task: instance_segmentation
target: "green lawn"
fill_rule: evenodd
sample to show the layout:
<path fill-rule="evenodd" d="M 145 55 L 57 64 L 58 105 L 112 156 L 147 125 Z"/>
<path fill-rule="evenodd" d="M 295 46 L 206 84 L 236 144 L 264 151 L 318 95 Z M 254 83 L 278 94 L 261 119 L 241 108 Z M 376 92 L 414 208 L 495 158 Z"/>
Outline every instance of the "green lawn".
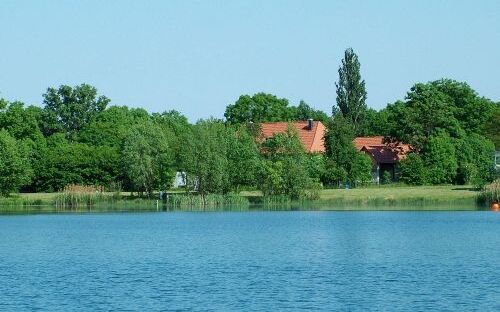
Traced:
<path fill-rule="evenodd" d="M 419 198 L 424 198 L 430 200 L 449 200 L 474 199 L 478 193 L 474 188 L 465 186 L 410 186 L 390 187 L 384 186 L 382 187 L 375 187 L 351 189 L 329 189 L 321 191 L 321 199 L 368 200 L 378 198 L 376 199 L 399 200 L 407 200 Z"/>
<path fill-rule="evenodd" d="M 51 201 L 54 197 L 58 195 L 60 193 L 19 193 L 18 196 L 24 198 L 34 200 Z"/>
<path fill-rule="evenodd" d="M 447 200 L 474 199 L 478 193 L 473 187 L 465 186 L 382 186 L 378 187 L 375 186 L 371 187 L 367 187 L 351 189 L 325 189 L 321 191 L 321 200 L 345 200 L 345 201 L 381 199 L 394 200 L 407 200 L 424 198 L 430 200 Z M 260 191 L 241 192 L 243 196 L 261 196 Z"/>

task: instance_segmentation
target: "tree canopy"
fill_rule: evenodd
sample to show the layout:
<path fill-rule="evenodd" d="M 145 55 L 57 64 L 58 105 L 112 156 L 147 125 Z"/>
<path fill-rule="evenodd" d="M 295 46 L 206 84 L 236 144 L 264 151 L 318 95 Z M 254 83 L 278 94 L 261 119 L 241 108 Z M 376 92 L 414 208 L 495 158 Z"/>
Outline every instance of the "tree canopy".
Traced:
<path fill-rule="evenodd" d="M 410 144 L 416 152 L 420 154 L 426 166 L 422 173 L 423 177 L 414 180 L 419 182 L 426 181 L 434 184 L 447 183 L 470 183 L 490 180 L 492 176 L 493 155 L 494 147 L 492 143 L 488 138 L 495 138 L 495 133 L 490 131 L 495 128 L 494 121 L 497 110 L 496 104 L 489 100 L 480 96 L 467 84 L 448 79 L 443 79 L 431 82 L 415 84 L 407 94 L 405 101 L 398 101 L 386 107 L 387 121 L 387 132 L 389 136 Z M 418 160 L 414 157 L 415 165 Z"/>
<path fill-rule="evenodd" d="M 418 150 L 422 149 L 431 135 L 439 131 L 444 131 L 452 137 L 458 137 L 462 132 L 471 133 L 485 134 L 485 127 L 494 110 L 494 102 L 479 96 L 468 84 L 446 79 L 425 83 L 416 83 L 407 94 L 405 101 L 398 101 L 387 106 L 389 134 L 405 142 L 409 143 Z"/>
<path fill-rule="evenodd" d="M 43 95 L 45 129 L 46 134 L 58 132 L 62 132 L 71 138 L 81 130 L 99 113 L 103 111 L 111 100 L 104 96 L 98 96 L 96 88 L 87 84 L 83 84 L 75 87 L 71 87 L 66 85 L 62 85 L 58 88 L 48 88 L 46 93 Z"/>
<path fill-rule="evenodd" d="M 339 81 L 335 84 L 337 97 L 336 99 L 338 108 L 343 115 L 352 122 L 355 131 L 357 131 L 361 126 L 365 112 L 367 108 L 366 102 L 367 94 L 365 86 L 365 81 L 361 79 L 360 67 L 360 63 L 356 54 L 351 47 L 345 51 L 342 63 L 338 70 L 339 77 Z"/>
<path fill-rule="evenodd" d="M 224 116 L 229 123 L 234 124 L 270 122 L 288 121 L 314 119 L 325 122 L 329 117 L 324 112 L 315 109 L 308 105 L 305 101 L 301 100 L 298 106 L 289 106 L 289 101 L 284 98 L 279 98 L 272 94 L 258 93 L 252 96 L 246 95 L 240 96 L 238 100 L 233 104 L 227 106 Z"/>

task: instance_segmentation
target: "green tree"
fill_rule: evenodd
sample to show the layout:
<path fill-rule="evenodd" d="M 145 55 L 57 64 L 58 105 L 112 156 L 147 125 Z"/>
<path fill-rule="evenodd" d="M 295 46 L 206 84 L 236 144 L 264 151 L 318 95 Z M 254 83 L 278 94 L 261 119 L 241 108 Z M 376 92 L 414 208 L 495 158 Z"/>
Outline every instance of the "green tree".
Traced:
<path fill-rule="evenodd" d="M 493 102 L 481 97 L 466 84 L 447 79 L 443 79 L 424 84 L 420 83 L 415 84 L 408 93 L 405 101 L 399 101 L 387 107 L 389 135 L 410 144 L 417 150 L 423 149 L 431 135 L 440 131 L 445 131 L 451 138 L 458 138 L 463 132 L 470 133 L 484 134 L 485 125 L 492 115 L 494 110 Z"/>
<path fill-rule="evenodd" d="M 8 196 L 10 192 L 17 191 L 22 186 L 29 183 L 31 175 L 31 169 L 23 145 L 20 145 L 7 131 L 2 129 L 0 132 L 0 195 Z"/>
<path fill-rule="evenodd" d="M 72 88 L 66 85 L 62 85 L 58 88 L 48 88 L 46 93 L 43 95 L 44 99 L 44 129 L 46 136 L 56 132 L 62 132 L 66 134 L 68 138 L 72 138 L 89 123 L 91 122 L 96 115 L 104 110 L 110 101 L 106 96 L 98 96 L 96 88 L 87 84 L 83 84 Z"/>
<path fill-rule="evenodd" d="M 325 158 L 323 154 L 310 154 L 306 155 L 307 160 L 306 164 L 306 168 L 308 173 L 308 176 L 312 179 L 316 181 L 320 181 L 324 174 L 326 169 L 326 156 Z"/>
<path fill-rule="evenodd" d="M 366 110 L 362 124 L 358 132 L 358 136 L 389 136 L 388 128 L 389 130 L 388 121 L 388 115 L 385 109 L 378 111 L 370 108 Z"/>
<path fill-rule="evenodd" d="M 67 140 L 62 132 L 51 136 L 36 147 L 36 151 L 37 155 L 43 155 L 33 162 L 34 176 L 31 188 L 36 191 L 44 191 L 49 192 L 58 191 L 70 184 L 78 184 L 108 186 L 111 182 L 115 182 L 120 173 L 119 163 L 120 159 L 115 156 L 113 151 L 106 146 L 95 146 L 84 143 L 71 141 Z"/>
<path fill-rule="evenodd" d="M 353 160 L 349 174 L 349 179 L 352 186 L 366 185 L 372 181 L 371 170 L 372 172 L 372 161 L 370 157 L 366 154 L 361 152 L 357 152 Z"/>
<path fill-rule="evenodd" d="M 299 139 L 295 129 L 289 126 L 286 133 L 278 133 L 271 137 L 266 139 L 262 144 L 262 146 L 266 160 L 264 162 L 264 169 L 261 174 L 259 186 L 262 191 L 265 195 L 285 195 L 289 196 L 293 199 L 297 199 L 304 196 L 306 190 L 310 187 L 312 182 L 308 175 L 307 168 L 308 160 L 303 146 Z"/>
<path fill-rule="evenodd" d="M 339 81 L 336 83 L 337 103 L 341 113 L 352 122 L 355 131 L 359 130 L 363 122 L 364 115 L 367 108 L 366 103 L 367 93 L 365 87 L 365 81 L 361 79 L 360 64 L 357 56 L 351 47 L 345 51 L 341 66 L 340 66 L 338 71 L 339 75 Z"/>
<path fill-rule="evenodd" d="M 472 183 L 472 180 L 479 181 L 488 181 L 491 177 L 491 163 L 492 145 L 484 137 L 493 126 L 487 124 L 494 119 L 495 111 L 495 104 L 489 100 L 479 96 L 471 87 L 466 84 L 447 79 L 443 79 L 431 82 L 415 84 L 408 93 L 405 101 L 399 101 L 386 107 L 388 135 L 403 142 L 411 144 L 415 151 L 421 154 L 430 171 L 429 182 L 434 183 Z M 450 140 L 445 145 L 443 140 Z"/>
<path fill-rule="evenodd" d="M 260 179 L 259 188 L 265 196 L 270 196 L 281 195 L 286 193 L 285 186 L 285 171 L 284 167 L 283 162 L 279 161 L 263 160 L 262 165 L 262 169 L 260 175 Z"/>
<path fill-rule="evenodd" d="M 388 106 L 389 118 L 389 125 L 391 132 L 391 136 L 399 139 L 412 145 L 418 151 L 423 149 L 431 135 L 438 131 L 443 131 L 454 136 L 460 131 L 460 125 L 456 118 L 454 118 L 453 113 L 448 104 L 446 96 L 437 90 L 433 89 L 428 85 L 416 84 L 408 95 L 406 102 L 398 102 Z"/>
<path fill-rule="evenodd" d="M 490 100 L 480 96 L 465 82 L 459 82 L 449 79 L 441 79 L 430 83 L 431 86 L 447 96 L 447 102 L 451 111 L 460 124 L 461 128 L 465 130 L 468 133 L 473 133 L 484 134 L 485 126 L 487 122 L 490 118 L 494 110 L 494 103 Z"/>
<path fill-rule="evenodd" d="M 387 171 L 383 171 L 381 182 L 383 184 L 389 184 L 393 182 L 392 176 L 391 172 L 386 170 Z"/>
<path fill-rule="evenodd" d="M 344 172 L 349 176 L 352 166 L 353 161 L 358 153 L 353 143 L 354 135 L 354 129 L 351 122 L 341 114 L 337 113 L 327 125 L 327 130 L 324 139 L 326 152 L 325 154 L 328 159 L 328 167 L 335 172 L 341 174 L 335 181 L 329 181 L 333 183 L 341 182 L 338 178 L 341 178 Z M 336 169 L 334 167 L 342 168 L 342 170 Z"/>
<path fill-rule="evenodd" d="M 150 121 L 144 123 L 140 123 L 132 127 L 123 145 L 122 157 L 125 170 L 135 190 L 141 192 L 146 192 L 150 198 L 154 189 L 164 190 L 171 185 L 175 172 L 173 168 L 173 156 L 168 146 L 166 135 L 158 125 Z"/>
<path fill-rule="evenodd" d="M 149 113 L 143 109 L 132 108 L 132 109 L 125 106 L 111 106 L 99 113 L 78 133 L 77 140 L 80 142 L 98 146 L 107 146 L 120 148 L 124 140 L 128 136 L 131 126 L 141 123 L 147 122 L 150 118 Z"/>
<path fill-rule="evenodd" d="M 210 193 L 225 194 L 231 190 L 229 169 L 228 150 L 228 130 L 222 121 L 213 119 L 207 120 L 199 120 L 193 129 L 193 144 L 192 155 L 188 157 L 192 166 L 187 173 L 195 176 L 198 192 L 203 196 Z"/>
<path fill-rule="evenodd" d="M 4 100 L 4 109 L 0 109 L 0 127 L 5 129 L 17 140 L 27 139 L 36 140 L 41 138 L 42 134 L 39 127 L 38 122 L 41 112 L 39 108 L 32 106 L 25 108 L 23 102 L 15 102 L 9 103 Z"/>
<path fill-rule="evenodd" d="M 457 172 L 456 182 L 460 184 L 470 184 L 481 185 L 492 180 L 492 169 L 494 165 L 492 156 L 495 150 L 493 143 L 481 135 L 473 133 L 469 134 L 463 133 L 460 137 L 453 140 L 453 144 L 456 151 L 457 163 L 458 167 Z"/>
<path fill-rule="evenodd" d="M 487 121 L 485 127 L 485 131 L 487 138 L 491 140 L 494 144 L 497 150 L 500 150 L 500 102 L 498 102 L 494 107 L 494 108 L 490 117 Z"/>
<path fill-rule="evenodd" d="M 258 93 L 252 96 L 246 95 L 241 96 L 234 104 L 228 105 L 224 115 L 229 123 L 233 124 L 253 122 L 255 123 L 279 121 L 288 121 L 293 119 L 292 113 L 288 105 L 288 100 L 283 98 L 282 99 L 278 98 L 274 95 L 263 93 Z"/>
<path fill-rule="evenodd" d="M 186 117 L 179 112 L 174 110 L 171 110 L 160 114 L 156 113 L 152 115 L 153 120 L 161 126 L 164 132 L 171 133 L 172 135 L 167 136 L 169 146 L 172 152 L 174 152 L 174 165 L 177 171 L 185 173 L 184 163 L 186 162 L 186 152 L 193 148 L 192 143 L 192 128 Z"/>
<path fill-rule="evenodd" d="M 355 130 L 350 120 L 345 117 L 340 113 L 336 113 L 327 125 L 327 130 L 324 139 L 326 152 L 325 155 L 327 157 L 326 164 L 326 172 L 322 179 L 325 184 L 336 185 L 349 181 L 354 186 L 371 181 L 371 171 L 372 163 L 370 157 L 357 151 L 353 142 Z"/>
<path fill-rule="evenodd" d="M 292 115 L 294 120 L 306 120 L 311 119 L 319 121 L 325 123 L 329 120 L 327 114 L 322 111 L 318 110 L 316 110 L 307 104 L 305 101 L 301 100 L 298 106 L 296 107 L 291 107 Z"/>
<path fill-rule="evenodd" d="M 0 104 L 0 114 L 0 129 L 6 129 L 13 138 L 17 140 L 18 145 L 23 148 L 23 157 L 29 160 L 30 166 L 33 170 L 36 173 L 38 172 L 37 167 L 41 159 L 46 156 L 39 150 L 45 143 L 45 139 L 39 127 L 39 121 L 41 114 L 41 109 L 34 106 L 25 107 L 22 102 L 12 102 L 10 103 L 4 100 L 2 105 Z M 36 183 L 36 174 L 32 177 L 30 185 L 27 184 L 23 185 L 23 191 L 35 191 L 31 184 Z"/>
<path fill-rule="evenodd" d="M 435 184 L 452 183 L 456 177 L 458 165 L 455 152 L 455 148 L 449 136 L 446 132 L 442 131 L 434 134 L 430 137 L 424 151 L 424 160 L 426 165 L 429 170 L 429 179 L 431 183 Z"/>
<path fill-rule="evenodd" d="M 415 153 L 409 153 L 400 163 L 398 168 L 399 180 L 404 183 L 412 185 L 422 185 L 427 183 L 428 177 L 428 173 L 424 162 L 419 154 Z"/>
<path fill-rule="evenodd" d="M 257 182 L 256 178 L 261 165 L 260 153 L 255 139 L 245 126 L 238 126 L 240 127 L 228 128 L 228 144 L 227 153 L 229 169 L 229 180 L 232 189 L 237 192 L 243 187 L 247 187 L 251 188 L 256 186 Z"/>
<path fill-rule="evenodd" d="M 327 125 L 327 128 L 324 139 L 325 144 L 326 156 L 342 167 L 349 168 L 356 151 L 353 141 L 354 137 L 354 129 L 352 123 L 341 114 L 336 114 Z"/>
<path fill-rule="evenodd" d="M 196 185 L 197 181 L 195 166 L 196 162 L 196 143 L 194 130 L 194 126 L 190 125 L 184 129 L 184 131 L 180 132 L 177 136 L 178 141 L 182 143 L 177 146 L 176 154 L 176 162 L 175 160 L 177 171 L 181 173 L 186 183 L 186 193 L 194 189 Z"/>
<path fill-rule="evenodd" d="M 322 184 L 338 187 L 347 180 L 348 174 L 346 170 L 338 164 L 331 158 L 325 158 L 325 170 L 321 177 Z"/>
<path fill-rule="evenodd" d="M 95 163 L 105 167 L 93 169 L 106 172 L 103 176 L 112 178 L 110 183 L 103 181 L 101 183 L 120 185 L 126 189 L 134 189 L 133 183 L 129 179 L 129 175 L 123 170 L 122 155 L 122 149 L 125 141 L 129 136 L 131 128 L 135 127 L 139 124 L 149 123 L 151 118 L 148 112 L 143 109 L 134 108 L 130 109 L 124 106 L 111 106 L 98 114 L 79 132 L 76 138 L 80 142 L 98 149 L 100 154 L 107 155 L 109 161 L 100 161 Z"/>

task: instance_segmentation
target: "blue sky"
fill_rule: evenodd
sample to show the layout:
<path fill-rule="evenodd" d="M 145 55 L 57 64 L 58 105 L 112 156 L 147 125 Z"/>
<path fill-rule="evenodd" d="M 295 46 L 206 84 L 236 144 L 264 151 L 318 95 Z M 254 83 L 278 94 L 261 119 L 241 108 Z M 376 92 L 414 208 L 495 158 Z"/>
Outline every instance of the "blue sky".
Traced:
<path fill-rule="evenodd" d="M 243 94 L 252 94 L 263 91 L 287 98 L 295 105 L 301 98 L 314 107 L 329 112 L 335 101 L 334 83 L 338 77 L 337 70 L 345 48 L 352 47 L 358 53 L 363 77 L 366 81 L 369 106 L 378 109 L 393 101 L 403 98 L 412 84 L 446 77 L 467 82 L 483 96 L 500 102 L 500 1 L 272 1 L 44 1 L 0 0 L 0 97 L 40 105 L 46 87 L 63 84 L 76 85 L 84 82 L 96 86 L 100 93 L 112 98 L 112 104 L 146 108 L 153 112 L 175 109 L 181 111 L 193 121 L 210 116 L 222 117 L 226 106 Z"/>

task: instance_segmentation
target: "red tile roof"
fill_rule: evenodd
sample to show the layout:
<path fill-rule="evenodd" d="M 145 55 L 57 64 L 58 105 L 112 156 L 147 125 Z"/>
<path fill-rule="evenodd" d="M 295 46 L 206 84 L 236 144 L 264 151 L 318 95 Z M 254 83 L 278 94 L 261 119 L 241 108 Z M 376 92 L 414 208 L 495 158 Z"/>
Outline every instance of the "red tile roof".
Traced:
<path fill-rule="evenodd" d="M 354 139 L 354 143 L 357 149 L 360 150 L 365 146 L 384 146 L 385 144 L 383 143 L 384 137 L 382 136 L 376 136 L 372 137 L 358 137 Z"/>
<path fill-rule="evenodd" d="M 296 121 L 294 122 L 270 122 L 261 124 L 262 138 L 265 139 L 271 137 L 277 133 L 284 133 L 288 130 L 288 125 L 292 125 L 297 131 L 300 140 L 304 146 L 305 150 L 310 153 L 325 153 L 325 147 L 323 138 L 327 128 L 319 121 L 313 121 L 312 129 L 308 129 L 308 121 Z M 367 152 L 377 163 L 398 163 L 410 150 L 410 146 L 406 144 L 392 143 L 384 143 L 384 136 L 376 136 L 374 137 L 358 137 L 354 139 L 354 144 L 357 150 Z"/>
<path fill-rule="evenodd" d="M 326 130 L 325 126 L 319 121 L 312 121 L 312 128 L 308 130 L 308 121 L 296 121 L 294 122 L 269 122 L 261 124 L 262 137 L 265 139 L 271 137 L 277 133 L 283 133 L 287 131 L 288 125 L 292 125 L 297 131 L 300 140 L 305 148 L 306 152 L 313 153 L 325 153 L 325 148 L 323 138 L 324 134 Z"/>
<path fill-rule="evenodd" d="M 403 159 L 410 150 L 410 146 L 408 144 L 392 143 L 384 143 L 384 137 L 380 136 L 374 137 L 358 137 L 354 139 L 354 143 L 356 147 L 359 151 L 364 151 L 370 155 L 376 162 L 381 163 L 396 163 Z"/>

